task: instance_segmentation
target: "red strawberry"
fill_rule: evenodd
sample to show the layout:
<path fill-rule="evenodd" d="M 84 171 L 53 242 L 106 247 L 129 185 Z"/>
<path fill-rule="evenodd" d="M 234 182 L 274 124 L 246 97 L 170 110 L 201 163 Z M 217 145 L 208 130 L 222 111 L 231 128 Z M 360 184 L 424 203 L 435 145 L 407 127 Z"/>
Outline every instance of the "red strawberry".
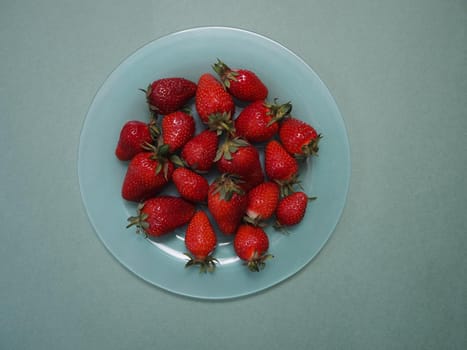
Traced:
<path fill-rule="evenodd" d="M 184 78 L 178 77 L 171 77 L 157 80 L 151 83 L 147 88 L 147 90 L 143 90 L 146 94 L 147 102 L 151 111 L 160 114 L 165 115 L 176 111 L 184 106 L 188 101 L 190 99 L 195 96 L 196 90 L 196 84 L 193 82 Z"/>
<path fill-rule="evenodd" d="M 212 124 L 213 120 L 217 120 L 217 123 L 220 123 L 219 119 L 224 122 L 230 123 L 229 122 L 234 114 L 235 109 L 235 105 L 232 97 L 229 93 L 225 91 L 221 83 L 212 75 L 208 73 L 205 73 L 199 78 L 197 92 L 196 90 L 195 103 L 196 109 L 203 123 L 208 124 Z"/>
<path fill-rule="evenodd" d="M 256 225 L 264 223 L 264 221 L 270 218 L 274 215 L 279 200 L 280 192 L 279 185 L 274 182 L 265 182 L 250 190 L 248 194 L 248 203 L 245 220 L 250 223 Z"/>
<path fill-rule="evenodd" d="M 284 148 L 291 154 L 299 158 L 303 158 L 312 155 L 316 155 L 319 149 L 318 144 L 321 137 L 312 126 L 301 120 L 291 117 L 289 117 L 284 119 L 280 126 L 279 133 L 279 137 Z"/>
<path fill-rule="evenodd" d="M 238 185 L 232 176 L 227 174 L 223 174 L 213 182 L 210 186 L 208 194 L 208 208 L 222 233 L 228 235 L 234 234 L 244 215 L 248 200 L 246 193 Z"/>
<path fill-rule="evenodd" d="M 115 152 L 117 158 L 123 161 L 126 161 L 131 159 L 138 153 L 146 151 L 143 146 L 147 143 L 152 143 L 153 139 L 149 124 L 143 122 L 133 120 L 135 121 L 129 121 L 125 123 L 120 132 L 119 140 L 118 141 Z"/>
<path fill-rule="evenodd" d="M 186 199 L 193 202 L 206 202 L 207 196 L 209 185 L 207 180 L 202 176 L 189 169 L 181 167 L 174 170 L 172 176 L 172 180 L 181 196 Z"/>
<path fill-rule="evenodd" d="M 167 147 L 160 147 L 159 149 L 149 152 L 138 153 L 130 162 L 124 179 L 121 193 L 123 198 L 127 200 L 139 202 L 144 200 L 159 193 L 171 178 L 174 168 L 173 163 L 165 158 L 167 151 Z"/>
<path fill-rule="evenodd" d="M 278 121 L 290 113 L 292 106 L 289 102 L 282 105 L 274 104 L 269 104 L 262 100 L 260 100 L 252 103 L 245 107 L 235 120 L 234 124 L 236 133 L 236 135 L 244 137 L 247 140 L 252 143 L 268 141 L 276 134 L 279 128 Z"/>
<path fill-rule="evenodd" d="M 135 225 L 137 228 L 137 233 L 142 232 L 150 236 L 160 236 L 169 233 L 179 227 L 189 222 L 189 221 L 196 211 L 194 205 L 179 197 L 169 196 L 157 196 L 149 199 L 139 205 L 137 209 L 137 215 L 133 217 L 128 218 L 129 223 L 126 228 Z"/>
<path fill-rule="evenodd" d="M 163 119 L 161 124 L 162 134 L 162 139 L 163 143 L 169 145 L 169 152 L 172 153 L 182 148 L 193 136 L 195 132 L 195 121 L 191 115 L 183 111 L 178 111 L 165 115 Z"/>
<path fill-rule="evenodd" d="M 245 187 L 242 185 L 246 191 L 252 187 L 260 183 L 264 180 L 264 176 L 261 164 L 258 150 L 248 142 L 240 138 L 235 138 L 233 139 L 228 139 L 218 151 L 216 158 L 217 169 L 222 173 L 228 173 L 238 175 L 244 182 Z"/>
<path fill-rule="evenodd" d="M 242 178 L 242 182 L 239 183 L 240 187 L 246 192 L 250 190 L 254 187 L 264 182 L 265 177 L 262 169 L 261 167 L 256 169 L 251 173 L 247 175 L 246 175 Z"/>
<path fill-rule="evenodd" d="M 272 140 L 266 145 L 265 152 L 265 170 L 266 174 L 270 180 L 278 182 L 282 186 L 282 190 L 287 191 L 292 189 L 292 187 L 297 181 L 299 166 L 297 160 L 289 154 L 277 140 Z"/>
<path fill-rule="evenodd" d="M 212 272 L 215 268 L 216 259 L 212 257 L 212 252 L 214 251 L 217 244 L 217 238 L 213 227 L 206 213 L 202 211 L 197 211 L 191 219 L 188 225 L 185 236 L 185 245 L 190 254 L 185 254 L 191 259 L 186 263 L 185 267 L 196 265 L 200 265 L 200 272 L 205 272 L 207 271 Z"/>
<path fill-rule="evenodd" d="M 208 130 L 204 130 L 187 142 L 182 149 L 181 156 L 187 165 L 194 170 L 202 172 L 207 171 L 212 167 L 217 152 L 219 137 L 215 131 Z"/>
<path fill-rule="evenodd" d="M 258 272 L 265 267 L 265 260 L 273 256 L 267 253 L 269 246 L 269 240 L 267 235 L 261 227 L 254 226 L 247 224 L 243 224 L 239 226 L 234 239 L 234 250 L 239 258 L 245 261 L 250 271 Z"/>
<path fill-rule="evenodd" d="M 312 200 L 316 198 L 308 198 L 304 192 L 294 192 L 280 200 L 275 213 L 276 217 L 276 222 L 275 227 L 280 228 L 286 226 L 290 226 L 298 224 L 303 218 L 305 214 L 307 206 L 309 200 Z"/>
<path fill-rule="evenodd" d="M 244 69 L 232 69 L 225 64 L 225 63 L 218 59 L 218 62 L 213 65 L 213 68 L 220 78 L 225 87 L 229 92 L 232 95 L 240 100 L 253 102 L 253 101 L 266 99 L 268 93 L 268 89 L 255 73 L 250 70 Z"/>

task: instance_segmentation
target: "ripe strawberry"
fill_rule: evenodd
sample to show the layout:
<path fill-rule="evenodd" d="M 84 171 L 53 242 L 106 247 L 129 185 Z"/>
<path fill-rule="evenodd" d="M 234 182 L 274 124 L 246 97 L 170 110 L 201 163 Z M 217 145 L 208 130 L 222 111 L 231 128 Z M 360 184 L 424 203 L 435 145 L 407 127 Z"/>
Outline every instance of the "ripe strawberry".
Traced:
<path fill-rule="evenodd" d="M 137 227 L 137 233 L 143 232 L 147 235 L 157 237 L 169 233 L 179 227 L 189 222 L 195 211 L 194 205 L 179 197 L 163 195 L 163 196 L 153 197 L 140 204 L 137 209 L 137 215 L 133 217 L 128 218 L 129 223 L 126 228 L 128 228 L 134 225 Z"/>
<path fill-rule="evenodd" d="M 234 123 L 236 135 L 243 137 L 250 142 L 254 143 L 268 141 L 277 133 L 279 126 L 277 122 L 290 113 L 292 106 L 289 102 L 281 105 L 275 104 L 269 104 L 262 100 L 260 100 L 252 103 L 245 107 L 235 120 Z"/>
<path fill-rule="evenodd" d="M 218 62 L 213 65 L 213 68 L 220 78 L 223 84 L 229 93 L 240 100 L 253 102 L 254 101 L 267 99 L 266 98 L 268 94 L 268 89 L 256 74 L 250 70 L 244 69 L 232 69 L 219 59 Z"/>
<path fill-rule="evenodd" d="M 207 196 L 209 185 L 207 180 L 202 176 L 189 169 L 181 167 L 174 170 L 172 176 L 172 180 L 181 196 L 186 199 L 193 202 L 206 202 Z"/>
<path fill-rule="evenodd" d="M 309 200 L 312 200 L 316 198 L 308 198 L 304 192 L 295 192 L 285 197 L 280 200 L 275 213 L 276 217 L 275 228 L 281 228 L 285 226 L 290 226 L 298 224 L 303 218 L 305 214 L 307 206 Z"/>
<path fill-rule="evenodd" d="M 265 260 L 273 256 L 267 253 L 269 246 L 269 240 L 267 235 L 261 227 L 254 226 L 247 224 L 243 224 L 239 226 L 234 239 L 234 250 L 239 258 L 245 261 L 250 271 L 254 271 L 257 272 L 261 270 L 265 267 Z"/>
<path fill-rule="evenodd" d="M 197 86 L 194 82 L 180 77 L 171 77 L 169 78 L 162 78 L 151 83 L 147 88 L 147 90 L 141 90 L 146 93 L 146 97 L 149 108 L 152 112 L 164 115 L 174 112 L 182 108 L 188 101 L 190 99 L 195 96 Z"/>
<path fill-rule="evenodd" d="M 281 190 L 283 194 L 292 189 L 292 187 L 297 181 L 299 166 L 297 160 L 289 154 L 277 140 L 272 140 L 266 145 L 265 152 L 265 171 L 269 180 L 275 181 L 281 185 Z"/>
<path fill-rule="evenodd" d="M 137 154 L 145 151 L 143 145 L 147 143 L 153 143 L 153 137 L 151 132 L 150 125 L 141 121 L 132 120 L 125 123 L 120 132 L 119 140 L 118 141 L 115 152 L 116 156 L 119 160 L 126 161 L 131 159 Z"/>
<path fill-rule="evenodd" d="M 229 93 L 225 91 L 221 83 L 212 75 L 208 73 L 205 73 L 199 78 L 197 92 L 196 90 L 195 103 L 196 109 L 203 123 L 208 124 L 212 124 L 213 120 L 219 119 L 224 122 L 230 123 L 229 122 L 234 114 L 235 109 L 235 105 L 232 97 Z M 221 123 L 218 120 L 217 123 Z"/>
<path fill-rule="evenodd" d="M 260 184 L 249 191 L 248 196 L 248 205 L 246 211 L 245 221 L 255 225 L 260 225 L 273 216 L 279 201 L 280 192 L 279 185 L 271 180 Z"/>
<path fill-rule="evenodd" d="M 246 193 L 254 187 L 264 182 L 265 178 L 264 173 L 261 167 L 260 167 L 251 172 L 251 173 L 244 176 L 239 184 L 239 185 Z"/>
<path fill-rule="evenodd" d="M 242 187 L 247 190 L 260 183 L 264 180 L 264 176 L 261 164 L 258 149 L 245 140 L 237 137 L 233 139 L 227 139 L 217 152 L 216 161 L 217 169 L 222 173 L 228 173 L 238 175 L 243 180 Z"/>
<path fill-rule="evenodd" d="M 184 145 L 181 154 L 182 158 L 187 165 L 194 170 L 202 172 L 208 171 L 212 166 L 217 152 L 219 137 L 215 131 L 205 130 L 195 136 Z"/>
<path fill-rule="evenodd" d="M 208 208 L 222 233 L 228 235 L 234 234 L 244 215 L 247 206 L 248 198 L 246 194 L 231 175 L 223 174 L 210 185 L 208 193 Z"/>
<path fill-rule="evenodd" d="M 216 259 L 212 256 L 212 252 L 214 251 L 217 244 L 217 238 L 213 227 L 208 217 L 204 211 L 197 211 L 191 219 L 188 225 L 185 236 L 185 245 L 190 254 L 185 254 L 191 259 L 186 263 L 185 267 L 196 265 L 200 265 L 200 272 L 205 272 L 207 271 L 212 272 L 215 268 Z"/>
<path fill-rule="evenodd" d="M 172 153 L 182 148 L 193 136 L 195 132 L 195 121 L 191 115 L 183 111 L 178 111 L 165 115 L 163 119 L 161 124 L 162 134 L 162 139 L 163 143 L 169 145 L 169 152 Z"/>
<path fill-rule="evenodd" d="M 130 162 L 124 179 L 121 193 L 123 198 L 127 200 L 139 202 L 144 200 L 159 193 L 171 178 L 174 168 L 172 161 L 166 159 L 167 147 L 163 146 L 153 151 L 138 153 Z"/>
<path fill-rule="evenodd" d="M 283 120 L 280 126 L 279 133 L 279 137 L 284 148 L 291 154 L 298 158 L 304 158 L 313 155 L 317 155 L 319 149 L 318 144 L 321 137 L 311 125 L 303 121 L 293 117 L 288 117 Z"/>

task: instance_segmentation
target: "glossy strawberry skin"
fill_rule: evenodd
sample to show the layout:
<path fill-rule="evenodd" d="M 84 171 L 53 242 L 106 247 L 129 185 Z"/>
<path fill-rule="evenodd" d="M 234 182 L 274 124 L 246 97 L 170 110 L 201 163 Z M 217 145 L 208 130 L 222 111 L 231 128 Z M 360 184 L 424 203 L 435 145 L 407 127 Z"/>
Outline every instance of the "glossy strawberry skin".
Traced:
<path fill-rule="evenodd" d="M 249 142 L 256 143 L 267 141 L 271 139 L 277 132 L 279 128 L 278 123 L 272 123 L 272 116 L 269 109 L 261 99 L 250 104 L 243 109 L 235 120 L 234 123 L 236 135 L 243 137 L 249 141 Z"/>
<path fill-rule="evenodd" d="M 180 109 L 195 95 L 197 87 L 195 83 L 184 78 L 178 77 L 171 77 L 169 78 L 162 78 L 151 83 L 146 90 L 146 97 L 150 110 L 159 114 L 165 115 L 176 111 Z"/>
<path fill-rule="evenodd" d="M 139 229 L 144 231 L 147 235 L 157 237 L 167 234 L 175 230 L 175 229 L 188 223 L 194 214 L 195 213 L 195 209 L 194 205 L 179 197 L 163 195 L 151 198 L 145 201 L 139 211 L 138 216 L 130 218 L 128 219 L 131 223 L 128 227 L 134 224 L 136 224 Z"/>
<path fill-rule="evenodd" d="M 295 225 L 301 222 L 306 212 L 308 202 L 309 198 L 307 196 L 304 192 L 295 192 L 285 197 L 280 200 L 276 210 L 276 219 L 279 226 L 290 226 Z"/>
<path fill-rule="evenodd" d="M 258 100 L 265 100 L 268 94 L 268 89 L 258 76 L 251 70 L 239 68 L 231 68 L 225 64 L 225 63 L 218 59 L 218 62 L 213 65 L 213 68 L 219 76 L 222 82 L 229 93 L 238 99 L 244 101 L 252 102 Z"/>
<path fill-rule="evenodd" d="M 208 130 L 204 130 L 186 143 L 182 149 L 181 155 L 183 160 L 187 163 L 188 166 L 194 170 L 203 172 L 209 170 L 213 165 L 216 155 L 218 146 L 219 138 L 215 131 Z"/>
<path fill-rule="evenodd" d="M 228 90 L 233 96 L 241 100 L 246 101 L 252 102 L 258 100 L 265 100 L 268 94 L 268 89 L 258 77 L 256 74 L 251 71 L 243 69 L 240 69 L 235 71 L 236 75 L 236 79 L 231 81 Z"/>
<path fill-rule="evenodd" d="M 222 233 L 226 235 L 233 235 L 241 222 L 245 212 L 248 202 L 248 196 L 244 193 L 233 193 L 229 199 L 224 198 L 220 192 L 216 192 L 216 184 L 214 181 L 210 186 L 208 193 L 208 208 Z"/>
<path fill-rule="evenodd" d="M 245 144 L 238 147 L 233 152 L 229 152 L 229 156 L 224 155 L 216 162 L 218 172 L 234 174 L 238 175 L 243 181 L 240 185 L 247 191 L 254 186 L 264 181 L 264 175 L 261 164 L 259 153 L 256 147 L 248 143 Z"/>
<path fill-rule="evenodd" d="M 185 238 L 185 245 L 189 252 L 193 255 L 194 259 L 202 261 L 206 259 L 215 249 L 217 244 L 217 237 L 213 227 L 207 215 L 204 211 L 198 210 L 191 219 L 187 227 Z"/>
<path fill-rule="evenodd" d="M 201 75 L 198 81 L 198 86 L 195 98 L 195 107 L 202 122 L 208 125 L 210 116 L 217 114 L 229 114 L 233 117 L 235 110 L 235 105 L 232 97 L 229 93 L 225 91 L 221 83 L 212 75 L 207 73 Z"/>
<path fill-rule="evenodd" d="M 138 153 L 130 162 L 123 182 L 121 194 L 124 199 L 131 201 L 140 202 L 159 193 L 167 184 L 171 178 L 175 166 L 168 160 L 166 164 L 166 170 L 161 170 L 157 173 L 157 169 L 162 166 L 159 160 L 153 159 L 154 155 L 152 152 L 145 152 L 141 153 Z"/>
<path fill-rule="evenodd" d="M 195 132 L 195 122 L 193 117 L 189 114 L 182 111 L 177 111 L 172 113 L 171 113 L 164 116 L 161 123 L 162 134 L 162 138 L 163 142 L 169 146 L 169 152 L 173 153 L 182 148 L 193 136 Z"/>
<path fill-rule="evenodd" d="M 253 222 L 255 221 L 266 220 L 272 217 L 274 214 L 278 204 L 280 193 L 280 189 L 278 184 L 272 181 L 268 181 L 260 184 L 249 191 L 248 196 L 248 205 L 246 210 L 246 214 Z"/>
<path fill-rule="evenodd" d="M 236 253 L 239 258 L 245 261 L 250 261 L 264 255 L 268 251 L 269 247 L 269 240 L 267 235 L 264 230 L 260 227 L 256 227 L 248 224 L 243 224 L 239 226 L 239 227 L 235 235 L 234 240 L 234 249 Z"/>
<path fill-rule="evenodd" d="M 205 177 L 202 176 L 189 169 L 181 167 L 174 170 L 172 176 L 172 180 L 181 196 L 187 200 L 194 202 L 205 202 L 207 199 L 207 195 L 209 187 L 209 184 Z"/>
<path fill-rule="evenodd" d="M 313 154 L 317 154 L 318 150 L 318 144 L 320 137 L 316 130 L 309 124 L 299 119 L 291 117 L 288 117 L 283 120 L 280 126 L 279 135 L 280 140 L 285 149 L 292 155 L 305 157 Z"/>
<path fill-rule="evenodd" d="M 145 143 L 149 143 L 153 142 L 150 130 L 148 124 L 140 121 L 132 120 L 134 121 L 129 121 L 124 124 L 121 130 L 115 153 L 116 156 L 119 160 L 126 161 L 130 160 L 137 154 L 146 150 L 142 147 Z"/>
<path fill-rule="evenodd" d="M 299 166 L 297 160 L 289 154 L 277 140 L 272 140 L 266 145 L 265 152 L 265 171 L 267 176 L 270 180 L 285 181 L 289 181 L 293 179 L 298 173 Z"/>

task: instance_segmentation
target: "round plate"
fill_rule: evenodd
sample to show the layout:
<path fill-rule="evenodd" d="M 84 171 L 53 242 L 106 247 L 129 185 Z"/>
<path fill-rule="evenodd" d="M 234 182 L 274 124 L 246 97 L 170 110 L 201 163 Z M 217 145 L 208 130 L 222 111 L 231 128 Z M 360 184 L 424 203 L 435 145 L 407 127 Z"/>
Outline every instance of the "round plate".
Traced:
<path fill-rule="evenodd" d="M 91 223 L 100 239 L 117 260 L 142 279 L 168 291 L 185 296 L 206 299 L 225 299 L 248 295 L 275 285 L 299 271 L 314 258 L 332 234 L 344 207 L 349 184 L 350 170 L 349 144 L 343 120 L 332 96 L 315 72 L 295 54 L 283 46 L 263 36 L 243 30 L 223 27 L 204 27 L 174 33 L 149 43 L 125 59 L 110 75 L 98 91 L 87 114 L 80 137 L 78 171 L 82 199 Z M 195 268 L 185 268 L 184 228 L 159 239 L 149 239 L 135 233 L 134 228 L 126 229 L 127 218 L 135 214 L 137 205 L 124 201 L 119 194 L 128 163 L 119 161 L 114 154 L 121 127 L 128 120 L 150 120 L 144 94 L 138 89 L 147 87 L 150 82 L 163 77 L 180 76 L 196 82 L 201 74 L 207 72 L 214 73 L 211 67 L 218 57 L 232 67 L 242 67 L 254 70 L 269 88 L 269 100 L 276 98 L 281 102 L 292 101 L 293 115 L 313 125 L 323 136 L 320 145 L 320 154 L 304 165 L 300 175 L 303 187 L 309 196 L 318 196 L 317 200 L 309 204 L 304 220 L 286 235 L 270 227 L 266 228 L 270 241 L 270 252 L 275 258 L 267 261 L 266 268 L 258 273 L 249 271 L 235 255 L 230 238 L 219 234 L 220 244 L 215 253 L 220 262 L 213 273 L 202 274 Z"/>

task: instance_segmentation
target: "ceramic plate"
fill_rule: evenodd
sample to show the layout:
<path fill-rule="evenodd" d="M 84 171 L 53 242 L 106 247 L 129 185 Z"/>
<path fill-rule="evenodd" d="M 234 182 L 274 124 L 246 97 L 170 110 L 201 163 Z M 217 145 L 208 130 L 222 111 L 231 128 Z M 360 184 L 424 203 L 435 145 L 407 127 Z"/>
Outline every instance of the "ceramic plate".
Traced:
<path fill-rule="evenodd" d="M 331 94 L 316 73 L 299 57 L 279 43 L 260 35 L 243 30 L 223 27 L 203 27 L 174 33 L 149 43 L 129 56 L 110 74 L 97 93 L 91 104 L 82 129 L 79 148 L 78 169 L 81 194 L 90 221 L 100 239 L 117 260 L 142 279 L 163 289 L 181 295 L 205 299 L 225 299 L 249 295 L 273 286 L 291 276 L 307 265 L 318 253 L 331 235 L 343 210 L 349 185 L 350 163 L 348 139 L 342 117 Z M 255 71 L 269 88 L 269 100 L 276 98 L 283 102 L 292 101 L 293 115 L 312 124 L 323 136 L 320 145 L 320 155 L 304 165 L 300 177 L 306 193 L 319 198 L 310 204 L 303 222 L 291 229 L 287 236 L 268 226 L 266 230 L 270 239 L 270 253 L 276 257 L 268 261 L 265 269 L 258 273 L 250 272 L 235 255 L 230 238 L 219 235 L 220 246 L 216 249 L 216 256 L 220 261 L 214 273 L 200 274 L 196 268 L 185 269 L 184 227 L 161 239 L 152 240 L 136 234 L 134 228 L 126 229 L 127 218 L 135 214 L 136 205 L 121 199 L 120 191 L 127 164 L 116 159 L 114 152 L 122 125 L 129 120 L 149 120 L 144 94 L 139 89 L 144 88 L 152 81 L 164 77 L 181 76 L 196 82 L 202 73 L 213 72 L 210 66 L 219 58 L 233 67 L 244 67 Z"/>

